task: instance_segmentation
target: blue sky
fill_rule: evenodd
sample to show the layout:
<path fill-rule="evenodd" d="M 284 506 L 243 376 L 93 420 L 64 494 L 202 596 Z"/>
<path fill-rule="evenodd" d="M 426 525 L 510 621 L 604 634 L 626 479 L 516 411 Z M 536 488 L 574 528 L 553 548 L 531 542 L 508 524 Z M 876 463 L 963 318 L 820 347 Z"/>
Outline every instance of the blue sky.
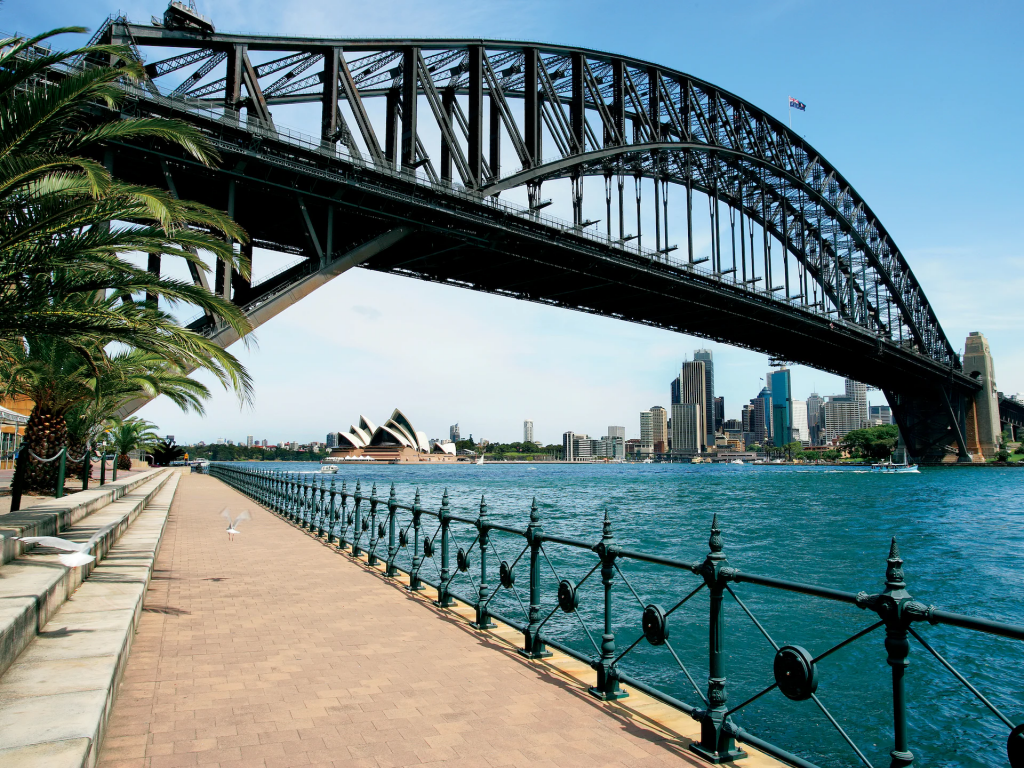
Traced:
<path fill-rule="evenodd" d="M 713 82 L 786 120 L 788 95 L 807 103 L 807 112 L 794 116 L 794 127 L 845 174 L 885 223 L 919 278 L 948 336 L 960 347 L 969 330 L 985 332 L 994 351 L 998 385 L 1004 392 L 1024 392 L 1024 247 L 1020 237 L 1023 107 L 1019 32 L 1024 26 L 1024 6 L 1018 3 L 882 2 L 842 3 L 784 2 L 491 2 L 378 0 L 374 3 L 318 0 L 291 2 L 205 0 L 199 7 L 224 31 L 342 36 L 469 36 L 529 39 L 582 45 L 650 60 Z M 256 346 L 238 352 L 257 381 L 254 407 L 241 409 L 231 394 L 217 392 L 205 417 L 185 416 L 159 400 L 139 412 L 182 441 L 217 438 L 321 439 L 328 430 L 344 429 L 362 413 L 381 422 L 396 405 L 431 436 L 446 435 L 449 423 L 492 440 L 520 439 L 523 418 L 533 418 L 539 440 L 556 441 L 565 429 L 602 435 L 609 424 L 625 424 L 628 436 L 638 435 L 638 410 L 668 401 L 668 383 L 682 361 L 704 342 L 675 334 L 355 269 L 258 329 Z M 163 11 L 163 2 L 8 2 L 0 7 L 0 29 L 30 33 L 68 23 L 95 27 L 118 9 L 140 23 Z M 738 417 L 740 406 L 756 394 L 768 365 L 765 356 L 711 343 L 715 354 L 717 390 L 725 396 L 727 417 Z M 800 367 L 793 373 L 794 395 L 841 392 L 840 379 Z M 266 256 L 260 269 L 270 269 L 276 259 Z"/>

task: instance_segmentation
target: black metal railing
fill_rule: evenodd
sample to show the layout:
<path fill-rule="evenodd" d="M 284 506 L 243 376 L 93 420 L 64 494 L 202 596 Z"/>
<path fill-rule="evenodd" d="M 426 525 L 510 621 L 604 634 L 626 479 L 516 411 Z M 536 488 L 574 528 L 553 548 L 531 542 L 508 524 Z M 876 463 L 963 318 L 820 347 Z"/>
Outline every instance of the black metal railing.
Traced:
<path fill-rule="evenodd" d="M 746 756 L 739 744 L 747 744 L 799 768 L 818 768 L 811 762 L 750 733 L 735 722 L 736 713 L 777 688 L 791 702 L 811 701 L 865 766 L 873 764 L 817 695 L 819 666 L 828 656 L 883 628 L 886 660 L 891 669 L 892 735 L 889 768 L 912 765 L 905 680 L 912 638 L 1009 730 L 1004 753 L 1012 768 L 1024 768 L 1024 723 L 1015 723 L 935 649 L 915 626 L 944 625 L 1024 641 L 1024 627 L 944 611 L 914 600 L 907 589 L 899 547 L 893 537 L 887 561 L 884 590 L 876 594 L 849 592 L 745 572 L 728 564 L 717 515 L 712 522 L 708 553 L 702 562 L 689 562 L 624 548 L 615 543 L 612 525 L 606 512 L 601 539 L 595 542 L 546 533 L 534 501 L 526 529 L 491 522 L 483 497 L 475 518 L 455 515 L 446 490 L 437 509 L 423 507 L 418 489 L 411 504 L 398 502 L 393 483 L 386 499 L 379 496 L 375 484 L 367 495 L 358 480 L 353 491 L 331 475 L 247 468 L 213 462 L 209 472 L 272 511 L 372 566 L 381 564 L 386 578 L 408 573 L 408 590 L 418 591 L 429 585 L 437 591 L 436 606 L 451 607 L 456 599 L 475 609 L 475 629 L 494 628 L 493 618 L 523 633 L 522 655 L 533 660 L 550 656 L 549 646 L 592 666 L 597 676 L 590 693 L 603 701 L 624 698 L 623 683 L 686 713 L 700 724 L 700 737 L 690 748 L 712 763 L 731 762 Z M 799 645 L 777 643 L 734 588 L 743 583 L 844 604 L 872 613 L 878 618 L 816 656 Z M 773 649 L 774 682 L 735 706 L 728 704 L 725 619 L 727 594 Z M 670 641 L 669 617 L 705 590 L 709 599 L 707 686 L 703 691 Z M 621 663 L 642 644 L 664 649 L 698 696 L 698 704 L 689 704 L 623 668 Z M 627 575 L 627 564 L 684 573 L 694 579 L 672 587 L 679 599 L 668 608 L 643 600 Z M 612 588 L 621 583 L 639 607 L 638 635 L 620 650 L 615 629 L 623 627 L 623 609 L 615 605 Z M 582 586 L 599 578 L 603 605 L 589 614 L 604 621 L 597 639 L 581 614 Z M 585 654 L 568 643 L 568 624 L 554 617 L 575 618 L 595 651 Z M 547 553 L 561 547 L 570 553 L 557 561 L 588 568 L 581 579 L 564 578 Z M 1000 763 L 1004 747 L 997 743 L 971 748 L 986 764 Z M 550 569 L 557 587 L 554 596 L 543 594 L 542 570 Z M 516 574 L 528 570 L 528 590 L 520 591 Z M 436 577 L 424 572 L 430 562 Z"/>
<path fill-rule="evenodd" d="M 67 462 L 70 461 L 74 464 L 81 464 L 81 474 L 82 490 L 88 489 L 91 472 L 91 460 L 97 457 L 100 461 L 100 472 L 99 485 L 104 485 L 106 481 L 106 464 L 108 456 L 113 455 L 112 480 L 117 481 L 117 465 L 120 454 L 116 451 L 112 454 L 105 453 L 95 455 L 92 448 L 86 445 L 81 456 L 76 458 L 69 454 L 67 447 L 60 448 L 57 453 L 48 458 L 40 457 L 23 443 L 17 453 L 15 460 L 15 471 L 12 478 L 10 511 L 19 511 L 30 463 L 43 464 L 58 462 L 54 484 L 54 498 L 62 498 L 65 492 Z"/>

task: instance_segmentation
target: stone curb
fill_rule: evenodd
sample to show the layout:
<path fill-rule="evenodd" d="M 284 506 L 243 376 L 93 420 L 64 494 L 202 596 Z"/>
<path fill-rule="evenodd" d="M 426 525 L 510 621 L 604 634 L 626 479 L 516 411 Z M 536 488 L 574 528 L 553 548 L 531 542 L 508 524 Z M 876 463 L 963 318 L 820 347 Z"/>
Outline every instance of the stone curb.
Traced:
<path fill-rule="evenodd" d="M 9 669 L 0 682 L 0 763 L 7 768 L 91 768 L 95 765 L 119 684 L 127 661 L 180 473 L 173 472 L 163 487 L 77 591 L 51 619 L 43 631 Z"/>
<path fill-rule="evenodd" d="M 0 676 L 4 673 L 42 629 L 50 618 L 89 575 L 146 506 L 175 473 L 162 470 L 155 475 L 148 475 L 148 483 L 110 503 L 89 515 L 83 524 L 63 529 L 64 537 L 74 540 L 87 540 L 98 528 L 107 528 L 103 537 L 94 547 L 95 562 L 79 568 L 68 568 L 59 562 L 56 554 L 23 556 L 0 567 Z"/>

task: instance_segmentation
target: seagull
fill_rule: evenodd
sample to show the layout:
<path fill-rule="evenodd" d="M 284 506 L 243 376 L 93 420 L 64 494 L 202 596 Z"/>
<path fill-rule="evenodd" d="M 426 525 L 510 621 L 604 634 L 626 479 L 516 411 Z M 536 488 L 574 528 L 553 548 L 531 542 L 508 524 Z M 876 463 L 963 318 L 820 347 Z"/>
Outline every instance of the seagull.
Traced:
<path fill-rule="evenodd" d="M 86 542 L 77 542 L 51 536 L 29 537 L 17 537 L 21 541 L 27 543 L 33 543 L 66 551 L 71 554 L 60 554 L 59 559 L 61 563 L 70 568 L 82 566 L 95 560 L 95 556 L 88 553 L 92 548 L 113 526 L 109 525 L 100 529 Z"/>
<path fill-rule="evenodd" d="M 243 521 L 251 519 L 251 516 L 248 510 L 244 510 L 234 519 L 232 519 L 229 508 L 226 508 L 222 510 L 221 514 L 229 523 L 227 530 L 229 541 L 233 541 L 234 534 L 239 533 L 236 526 Z"/>

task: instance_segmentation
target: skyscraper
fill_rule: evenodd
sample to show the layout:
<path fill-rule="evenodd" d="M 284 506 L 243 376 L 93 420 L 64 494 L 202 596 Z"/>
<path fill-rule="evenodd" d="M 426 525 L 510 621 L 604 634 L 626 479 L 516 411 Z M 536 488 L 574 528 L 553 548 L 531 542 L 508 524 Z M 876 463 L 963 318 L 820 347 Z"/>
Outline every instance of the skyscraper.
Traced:
<path fill-rule="evenodd" d="M 725 416 L 724 397 L 714 397 L 714 430 L 716 434 L 723 429 L 723 423 L 725 420 Z"/>
<path fill-rule="evenodd" d="M 339 443 L 341 439 L 339 432 L 331 432 L 326 434 L 326 439 L 325 444 L 328 449 L 338 447 Z"/>
<path fill-rule="evenodd" d="M 450 438 L 453 442 L 457 442 L 461 439 L 460 435 L 459 424 L 457 423 L 450 426 Z"/>
<path fill-rule="evenodd" d="M 705 361 L 694 360 L 683 363 L 679 377 L 672 382 L 672 404 L 693 404 L 698 406 L 697 424 L 698 434 L 697 440 L 698 452 L 706 452 L 709 434 L 707 424 L 709 405 L 712 409 L 711 416 L 713 420 L 713 405 L 707 402 L 707 389 Z M 674 453 L 679 452 L 675 440 L 678 427 L 674 425 L 672 432 Z M 714 434 L 712 429 L 710 444 L 714 445 Z M 673 421 L 676 416 L 676 412 L 673 407 L 672 415 Z"/>
<path fill-rule="evenodd" d="M 641 455 L 648 456 L 652 453 L 654 448 L 653 431 L 653 415 L 651 410 L 640 411 L 640 439 L 639 452 Z"/>
<path fill-rule="evenodd" d="M 799 442 L 806 446 L 810 444 L 809 430 L 807 420 L 807 411 L 806 402 L 801 400 L 792 400 L 791 403 L 792 408 L 791 415 L 792 420 L 791 425 L 791 441 Z"/>
<path fill-rule="evenodd" d="M 792 416 L 790 371 L 784 367 L 769 374 L 772 399 L 771 420 L 771 432 L 774 445 L 780 447 L 792 441 L 791 429 L 792 425 Z"/>
<path fill-rule="evenodd" d="M 666 409 L 660 406 L 652 406 L 650 409 L 652 420 L 652 432 L 653 452 L 656 454 L 668 453 L 668 424 L 667 426 L 668 415 Z"/>
<path fill-rule="evenodd" d="M 714 435 L 717 430 L 715 415 L 715 393 L 713 354 L 711 350 L 705 349 L 695 350 L 693 359 L 704 363 L 705 369 L 705 425 L 706 433 L 705 446 L 711 446 L 715 444 Z"/>
<path fill-rule="evenodd" d="M 570 462 L 575 460 L 576 435 L 572 431 L 568 431 L 563 434 L 563 459 Z"/>
<path fill-rule="evenodd" d="M 857 411 L 861 423 L 852 429 L 860 429 L 868 426 L 869 416 L 866 389 L 866 385 L 848 378 L 845 381 L 845 396 L 857 405 Z"/>
<path fill-rule="evenodd" d="M 252 435 L 248 435 L 246 438 L 246 446 L 248 447 L 252 447 L 253 445 L 254 439 Z"/>
<path fill-rule="evenodd" d="M 824 399 L 817 393 L 813 393 L 806 399 L 808 429 L 809 433 L 809 439 L 812 445 L 821 445 L 821 435 L 824 425 L 824 416 L 823 411 Z"/>
<path fill-rule="evenodd" d="M 851 431 L 863 428 L 864 424 L 859 403 L 855 399 L 845 396 L 829 396 L 824 406 L 825 421 L 824 428 L 824 438 L 826 442 L 842 438 Z"/>
<path fill-rule="evenodd" d="M 704 437 L 703 428 L 705 412 L 700 403 L 672 403 L 672 455 L 695 455 L 702 452 L 702 442 Z"/>
<path fill-rule="evenodd" d="M 528 419 L 524 421 L 524 436 L 523 438 L 524 442 L 534 442 L 533 421 Z"/>
<path fill-rule="evenodd" d="M 772 422 L 772 393 L 767 386 L 761 389 L 761 393 L 751 401 L 754 411 L 753 431 L 756 443 L 764 447 L 772 438 L 771 430 Z"/>

